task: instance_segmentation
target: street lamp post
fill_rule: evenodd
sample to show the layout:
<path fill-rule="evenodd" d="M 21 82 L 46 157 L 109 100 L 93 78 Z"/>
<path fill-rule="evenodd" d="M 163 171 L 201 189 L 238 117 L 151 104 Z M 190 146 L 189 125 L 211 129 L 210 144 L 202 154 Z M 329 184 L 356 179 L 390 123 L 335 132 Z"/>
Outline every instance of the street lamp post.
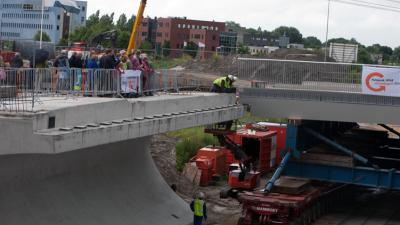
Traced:
<path fill-rule="evenodd" d="M 327 59 L 328 43 L 328 39 L 329 27 L 330 11 L 330 6 L 331 0 L 328 0 L 328 5 L 327 18 L 326 29 L 325 50 L 325 55 L 324 60 L 326 63 Z"/>

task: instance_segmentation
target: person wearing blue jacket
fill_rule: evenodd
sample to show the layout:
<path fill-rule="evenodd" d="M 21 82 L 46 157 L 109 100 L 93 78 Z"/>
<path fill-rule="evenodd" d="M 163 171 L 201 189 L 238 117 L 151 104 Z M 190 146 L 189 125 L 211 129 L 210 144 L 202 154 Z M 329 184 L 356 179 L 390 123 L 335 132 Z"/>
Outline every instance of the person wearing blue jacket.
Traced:
<path fill-rule="evenodd" d="M 200 192 L 194 200 L 190 203 L 190 207 L 191 209 L 194 214 L 194 225 L 202 225 L 203 219 L 203 217 L 206 222 L 207 218 L 207 209 L 205 201 L 205 196 L 203 192 Z"/>

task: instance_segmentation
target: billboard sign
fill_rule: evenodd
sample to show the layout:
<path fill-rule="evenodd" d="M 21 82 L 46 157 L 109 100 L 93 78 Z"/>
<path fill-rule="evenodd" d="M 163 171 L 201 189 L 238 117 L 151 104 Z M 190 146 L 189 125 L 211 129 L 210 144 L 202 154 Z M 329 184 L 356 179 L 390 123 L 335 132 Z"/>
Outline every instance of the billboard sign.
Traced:
<path fill-rule="evenodd" d="M 387 96 L 391 96 L 400 97 L 400 68 L 384 68 L 368 66 L 363 66 L 362 75 L 362 93 L 372 95 Z"/>

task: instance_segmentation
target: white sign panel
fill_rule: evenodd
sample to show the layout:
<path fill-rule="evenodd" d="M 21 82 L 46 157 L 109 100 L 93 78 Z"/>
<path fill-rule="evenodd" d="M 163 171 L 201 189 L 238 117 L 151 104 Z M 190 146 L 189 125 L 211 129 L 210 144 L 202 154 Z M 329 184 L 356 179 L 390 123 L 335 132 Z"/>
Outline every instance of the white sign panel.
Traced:
<path fill-rule="evenodd" d="M 127 70 L 122 73 L 121 76 L 121 89 L 122 93 L 139 93 L 141 92 L 140 79 L 142 71 L 138 70 Z"/>
<path fill-rule="evenodd" d="M 367 66 L 363 66 L 362 75 L 362 91 L 364 94 L 384 96 L 393 96 L 400 97 L 400 68 L 383 68 Z"/>

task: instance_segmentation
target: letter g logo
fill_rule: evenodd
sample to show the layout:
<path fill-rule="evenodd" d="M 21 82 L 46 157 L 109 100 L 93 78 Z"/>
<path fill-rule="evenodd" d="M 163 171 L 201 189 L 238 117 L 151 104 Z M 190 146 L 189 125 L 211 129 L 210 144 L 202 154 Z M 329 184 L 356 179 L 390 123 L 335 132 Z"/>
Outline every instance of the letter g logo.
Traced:
<path fill-rule="evenodd" d="M 374 92 L 379 92 L 387 90 L 385 89 L 387 88 L 383 85 L 381 85 L 377 87 L 373 87 L 371 84 L 371 80 L 374 78 L 384 78 L 384 75 L 380 73 L 376 72 L 369 74 L 366 79 L 366 84 L 367 88 Z"/>

